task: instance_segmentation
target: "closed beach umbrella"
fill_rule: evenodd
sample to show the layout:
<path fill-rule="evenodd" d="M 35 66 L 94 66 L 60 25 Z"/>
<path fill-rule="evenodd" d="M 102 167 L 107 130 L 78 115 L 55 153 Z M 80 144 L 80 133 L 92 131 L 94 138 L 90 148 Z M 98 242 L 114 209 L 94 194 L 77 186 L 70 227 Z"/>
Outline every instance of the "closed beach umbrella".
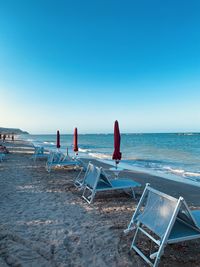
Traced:
<path fill-rule="evenodd" d="M 120 138 L 121 140 L 119 128 L 118 122 L 116 119 L 114 126 L 114 152 L 112 158 L 114 161 L 115 159 L 116 165 L 117 167 L 117 165 L 121 159 L 122 155 L 122 153 L 120 151 Z"/>
<path fill-rule="evenodd" d="M 60 134 L 58 129 L 57 134 L 57 144 L 56 145 L 59 150 L 60 147 Z"/>
<path fill-rule="evenodd" d="M 78 154 L 78 135 L 77 128 L 75 128 L 74 131 L 74 151 L 76 154 L 77 156 Z"/>

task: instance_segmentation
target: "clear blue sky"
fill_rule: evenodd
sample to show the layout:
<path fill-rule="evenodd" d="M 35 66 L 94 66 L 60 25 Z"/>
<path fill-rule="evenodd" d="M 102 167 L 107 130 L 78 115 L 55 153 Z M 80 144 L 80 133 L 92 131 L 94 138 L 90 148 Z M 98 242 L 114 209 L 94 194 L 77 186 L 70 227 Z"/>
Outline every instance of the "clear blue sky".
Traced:
<path fill-rule="evenodd" d="M 184 1 L 142 0 L 138 1 L 80 0 L 54 0 L 0 0 L 0 97 L 1 101 L 0 126 L 9 127 L 19 127 L 32 133 L 55 133 L 58 128 L 63 133 L 71 133 L 76 125 L 81 133 L 94 132 L 112 132 L 114 120 L 118 118 L 122 132 L 151 132 L 200 131 L 200 0 Z"/>

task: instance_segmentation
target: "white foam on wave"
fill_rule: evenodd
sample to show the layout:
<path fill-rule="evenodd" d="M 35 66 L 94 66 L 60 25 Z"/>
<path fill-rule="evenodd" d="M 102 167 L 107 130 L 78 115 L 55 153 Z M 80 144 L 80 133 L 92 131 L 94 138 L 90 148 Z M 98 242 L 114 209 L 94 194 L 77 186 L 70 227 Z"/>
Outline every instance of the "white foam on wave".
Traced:
<path fill-rule="evenodd" d="M 85 153 L 93 151 L 91 149 L 87 149 L 79 148 L 79 152 Z"/>
<path fill-rule="evenodd" d="M 185 175 L 188 176 L 195 177 L 199 177 L 200 180 L 200 173 L 189 172 L 185 172 Z"/>
<path fill-rule="evenodd" d="M 43 144 L 48 145 L 55 145 L 55 143 L 53 142 L 44 141 Z"/>
<path fill-rule="evenodd" d="M 98 152 L 93 152 L 91 151 L 93 150 L 84 148 L 79 148 L 79 152 L 80 152 L 90 157 L 98 159 L 111 159 L 111 155 L 105 154 Z"/>
<path fill-rule="evenodd" d="M 193 177 L 199 177 L 200 180 L 200 173 L 198 172 L 185 171 L 184 169 L 174 169 L 170 167 L 164 167 L 163 169 L 171 173 L 181 176 L 188 178 Z"/>
<path fill-rule="evenodd" d="M 99 159 L 110 159 L 111 157 L 112 156 L 100 153 L 88 153 L 89 156 Z"/>
<path fill-rule="evenodd" d="M 31 139 L 27 139 L 28 142 L 33 142 L 35 140 Z"/>

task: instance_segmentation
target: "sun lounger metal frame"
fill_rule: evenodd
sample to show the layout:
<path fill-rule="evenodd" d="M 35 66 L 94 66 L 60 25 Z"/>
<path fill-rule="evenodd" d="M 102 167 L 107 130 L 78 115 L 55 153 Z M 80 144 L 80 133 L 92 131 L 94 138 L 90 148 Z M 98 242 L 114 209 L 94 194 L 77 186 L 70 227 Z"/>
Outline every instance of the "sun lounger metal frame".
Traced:
<path fill-rule="evenodd" d="M 135 194 L 134 189 L 136 187 L 142 186 L 140 184 L 132 180 L 128 179 L 112 179 L 114 180 L 109 179 L 101 167 L 100 168 L 96 166 L 89 162 L 88 167 L 86 174 L 82 183 L 83 188 L 83 192 L 82 197 L 90 204 L 92 203 L 97 192 L 100 192 L 114 190 L 127 190 L 127 189 L 131 190 L 131 194 L 133 198 L 135 198 Z"/>
<path fill-rule="evenodd" d="M 81 165 L 81 162 L 76 159 L 74 159 L 68 156 L 69 155 L 64 155 L 62 152 L 58 151 L 51 151 L 47 160 L 46 165 L 46 170 L 49 172 L 51 172 L 51 170 L 53 167 L 70 166 L 74 166 L 72 167 L 76 168 Z"/>
<path fill-rule="evenodd" d="M 164 249 L 167 244 L 171 244 L 179 242 L 184 241 L 200 238 L 200 225 L 196 222 L 195 217 L 192 211 L 190 211 L 183 197 L 179 197 L 179 199 L 177 199 L 159 191 L 154 189 L 147 183 L 136 209 L 129 224 L 127 229 L 123 232 L 127 233 L 135 228 L 135 233 L 132 241 L 131 248 L 137 252 L 150 266 L 157 267 L 159 263 L 160 259 L 164 252 Z M 174 203 L 174 209 L 164 235 L 160 236 L 152 230 L 151 226 L 145 224 L 145 220 L 141 219 L 144 212 L 145 214 L 145 206 L 148 200 L 148 195 L 150 192 L 154 193 L 158 197 L 162 198 Z M 158 251 L 151 254 L 147 257 L 137 246 L 137 238 L 139 233 L 143 234 L 150 239 L 158 246 Z M 155 222 L 156 218 L 153 214 L 152 218 Z M 165 211 L 160 210 L 160 215 Z M 156 235 L 152 235 L 153 232 Z"/>
<path fill-rule="evenodd" d="M 81 189 L 83 187 L 85 179 L 86 179 L 88 171 L 89 171 L 89 165 L 88 163 L 87 168 L 85 165 L 81 167 L 81 169 L 79 173 L 75 179 L 74 182 L 75 187 L 79 189 Z M 82 175 L 85 170 L 85 173 L 83 177 L 82 176 Z"/>
<path fill-rule="evenodd" d="M 34 146 L 35 151 L 34 152 L 34 153 L 31 158 L 32 158 L 35 162 L 37 158 L 42 158 L 47 159 L 49 155 L 48 153 L 43 153 L 45 152 L 44 147 L 40 146 Z"/>

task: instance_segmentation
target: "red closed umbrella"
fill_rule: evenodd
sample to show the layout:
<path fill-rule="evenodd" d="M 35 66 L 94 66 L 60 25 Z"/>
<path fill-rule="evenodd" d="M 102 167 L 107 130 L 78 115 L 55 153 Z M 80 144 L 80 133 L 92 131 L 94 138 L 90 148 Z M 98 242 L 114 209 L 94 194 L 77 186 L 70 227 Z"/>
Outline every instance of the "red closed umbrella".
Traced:
<path fill-rule="evenodd" d="M 74 151 L 76 154 L 77 156 L 78 154 L 78 135 L 77 128 L 75 128 L 74 131 Z"/>
<path fill-rule="evenodd" d="M 112 159 L 116 161 L 116 164 L 118 164 L 121 159 L 122 155 L 122 153 L 120 151 L 120 140 L 121 140 L 119 128 L 118 122 L 116 119 L 114 126 L 114 152 L 112 158 Z"/>
<path fill-rule="evenodd" d="M 57 134 L 57 144 L 56 145 L 59 150 L 60 147 L 60 134 L 58 129 Z"/>

